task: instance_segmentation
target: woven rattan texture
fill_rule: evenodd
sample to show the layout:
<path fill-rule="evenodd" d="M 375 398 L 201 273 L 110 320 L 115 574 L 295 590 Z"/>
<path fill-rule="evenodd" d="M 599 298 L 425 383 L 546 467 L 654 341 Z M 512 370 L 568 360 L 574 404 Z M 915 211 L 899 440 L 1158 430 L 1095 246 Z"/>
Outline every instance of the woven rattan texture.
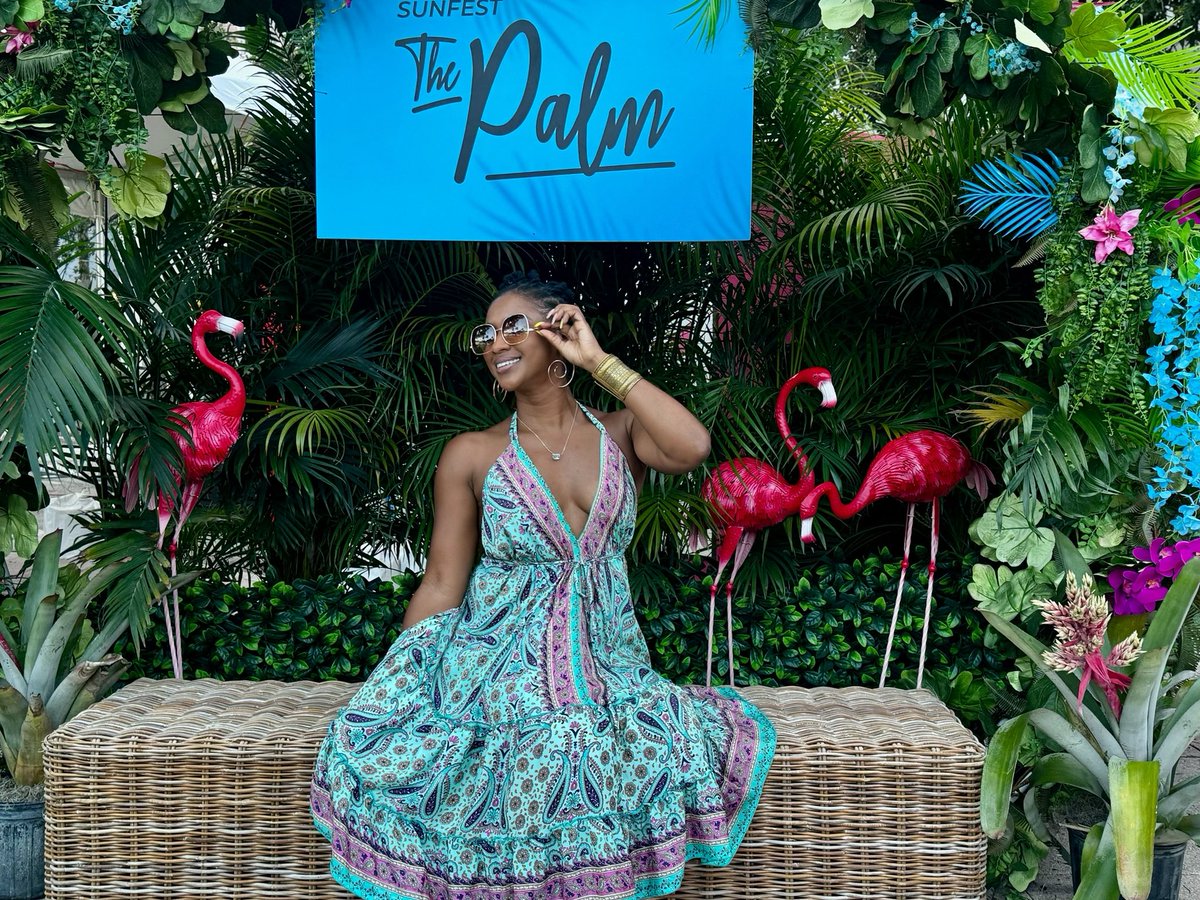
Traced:
<path fill-rule="evenodd" d="M 777 897 L 792 900 L 953 900 L 984 897 L 986 841 L 979 824 L 979 791 L 984 749 L 939 700 L 928 693 L 887 689 L 742 688 L 742 693 L 768 715 L 777 728 L 777 751 L 760 804 L 732 865 L 719 870 L 689 862 L 682 888 L 672 897 L 678 900 L 754 900 Z"/>
<path fill-rule="evenodd" d="M 307 788 L 316 752 L 333 712 L 351 698 L 354 684 L 141 680 L 84 713 L 52 734 L 46 743 L 46 900 L 130 898 L 260 900 L 350 897 L 328 878 L 329 847 L 310 824 Z M 923 691 L 743 688 L 776 724 L 779 747 L 757 812 L 733 864 L 720 870 L 689 863 L 680 900 L 818 900 L 942 900 L 983 897 L 985 842 L 977 821 L 982 748 L 939 701 Z"/>
<path fill-rule="evenodd" d="M 351 897 L 328 877 L 329 848 L 312 826 L 308 786 L 317 751 L 334 711 L 349 700 L 357 686 L 343 683 L 281 682 L 154 681 L 143 678 L 54 731 L 45 743 L 46 781 L 46 900 L 132 898 L 222 900 L 300 900 Z"/>

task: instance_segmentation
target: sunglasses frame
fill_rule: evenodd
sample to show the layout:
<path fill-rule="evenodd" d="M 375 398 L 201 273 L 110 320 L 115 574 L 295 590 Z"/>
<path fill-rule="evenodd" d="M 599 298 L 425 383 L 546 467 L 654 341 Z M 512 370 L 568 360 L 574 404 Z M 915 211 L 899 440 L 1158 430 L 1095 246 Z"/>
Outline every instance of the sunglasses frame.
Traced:
<path fill-rule="evenodd" d="M 469 345 L 471 351 L 474 355 L 481 356 L 485 355 L 495 342 L 498 336 L 503 338 L 505 344 L 512 346 L 523 342 L 530 332 L 534 330 L 527 314 L 519 313 L 505 318 L 502 322 L 499 332 L 491 323 L 485 323 L 475 326 L 470 334 Z M 514 340 L 510 340 L 507 332 L 511 322 L 515 324 L 517 320 L 524 320 L 525 328 L 514 332 L 514 335 L 520 335 Z M 479 342 L 476 335 L 486 335 L 482 350 L 477 349 Z"/>

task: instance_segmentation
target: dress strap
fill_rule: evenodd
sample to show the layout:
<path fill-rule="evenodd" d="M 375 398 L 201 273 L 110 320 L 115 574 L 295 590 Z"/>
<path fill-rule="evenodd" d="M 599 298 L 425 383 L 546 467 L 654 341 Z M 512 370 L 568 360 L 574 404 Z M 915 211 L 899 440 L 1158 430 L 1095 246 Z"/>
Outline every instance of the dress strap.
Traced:
<path fill-rule="evenodd" d="M 511 442 L 517 442 L 517 415 L 515 410 L 510 420 L 509 434 Z"/>
<path fill-rule="evenodd" d="M 604 426 L 588 409 L 583 403 L 577 400 L 576 401 L 586 416 L 596 428 L 600 431 L 602 435 L 607 434 L 607 432 Z"/>

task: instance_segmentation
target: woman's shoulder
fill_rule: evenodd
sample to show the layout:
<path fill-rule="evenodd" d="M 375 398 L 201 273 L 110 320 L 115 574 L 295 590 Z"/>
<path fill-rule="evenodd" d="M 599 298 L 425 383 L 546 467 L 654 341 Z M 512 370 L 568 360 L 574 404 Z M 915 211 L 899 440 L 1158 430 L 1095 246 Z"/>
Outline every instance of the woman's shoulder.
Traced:
<path fill-rule="evenodd" d="M 450 439 L 444 447 L 439 463 L 439 467 L 447 467 L 460 471 L 473 486 L 482 482 L 482 476 L 502 452 L 509 439 L 509 420 L 503 420 L 488 428 L 477 431 L 463 432 Z"/>
<path fill-rule="evenodd" d="M 616 439 L 628 436 L 631 419 L 631 414 L 628 409 L 622 407 L 615 410 L 605 411 L 588 406 L 586 407 L 596 419 L 602 423 L 607 431 Z"/>
<path fill-rule="evenodd" d="M 469 457 L 488 452 L 498 444 L 507 443 L 509 435 L 509 420 L 505 419 L 485 429 L 460 433 L 449 440 L 443 450 L 443 458 L 447 455 L 454 457 Z"/>

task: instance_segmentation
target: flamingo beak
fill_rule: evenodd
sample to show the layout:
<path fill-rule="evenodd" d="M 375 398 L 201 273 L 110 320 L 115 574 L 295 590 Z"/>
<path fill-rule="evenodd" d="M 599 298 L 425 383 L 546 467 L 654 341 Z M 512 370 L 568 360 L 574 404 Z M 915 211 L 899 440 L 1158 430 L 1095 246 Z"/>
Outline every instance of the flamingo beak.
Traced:
<path fill-rule="evenodd" d="M 831 380 L 821 381 L 818 387 L 822 398 L 820 406 L 827 409 L 835 406 L 837 402 L 837 396 L 833 384 Z"/>
<path fill-rule="evenodd" d="M 241 321 L 225 316 L 220 316 L 216 323 L 216 328 L 220 331 L 235 337 L 240 337 L 244 330 L 244 325 Z"/>
<path fill-rule="evenodd" d="M 801 539 L 803 543 L 808 544 L 815 542 L 815 537 L 812 526 L 813 520 L 811 517 L 804 517 L 801 523 Z"/>

